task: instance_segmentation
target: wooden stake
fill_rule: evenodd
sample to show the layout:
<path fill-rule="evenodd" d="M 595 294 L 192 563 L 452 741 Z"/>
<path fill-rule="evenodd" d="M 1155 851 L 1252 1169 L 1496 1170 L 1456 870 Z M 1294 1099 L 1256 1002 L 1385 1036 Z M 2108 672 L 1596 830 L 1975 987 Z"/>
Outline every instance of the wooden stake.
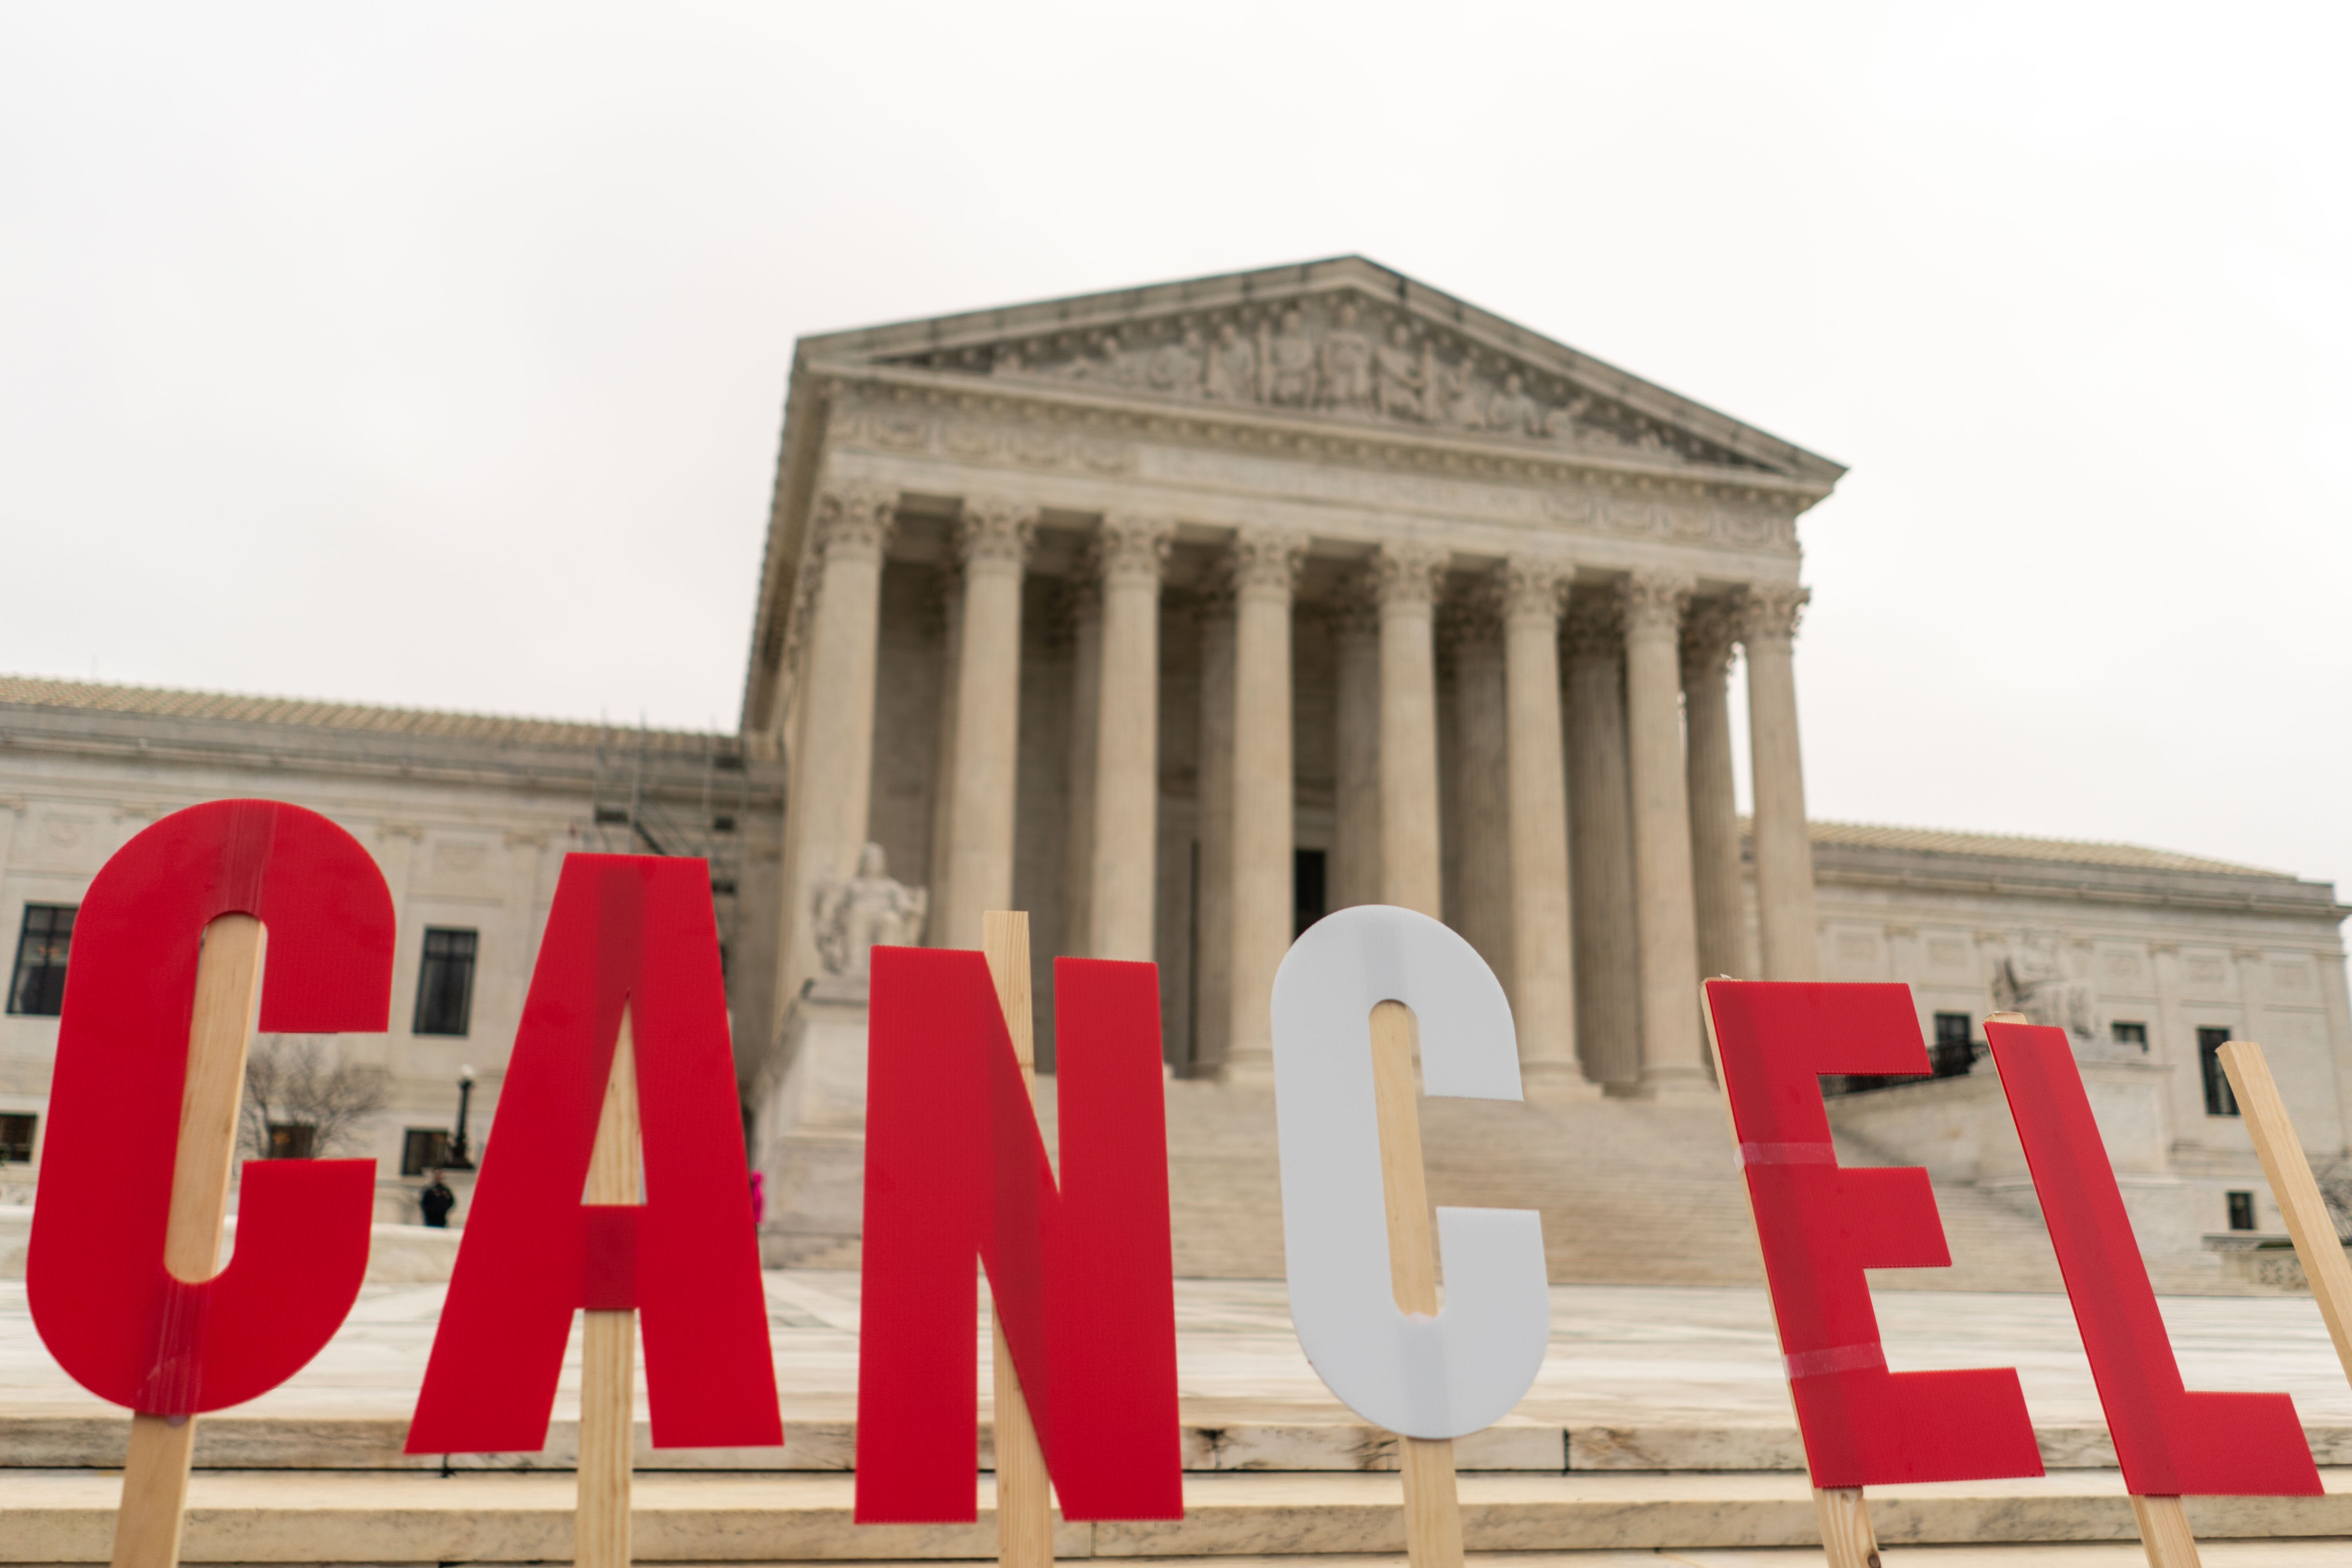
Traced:
<path fill-rule="evenodd" d="M 1435 1252 L 1418 1120 L 1414 1015 L 1402 1003 L 1383 1001 L 1371 1011 L 1370 1035 L 1392 1291 L 1399 1308 L 1408 1313 L 1434 1318 L 1439 1310 Z M 1452 1439 L 1400 1436 L 1408 1559 L 1412 1568 L 1460 1568 L 1465 1553 Z"/>
<path fill-rule="evenodd" d="M 999 1535 L 999 1563 L 1005 1568 L 1042 1568 L 1054 1563 L 1050 1482 L 1034 1424 L 1021 1388 L 1001 1320 L 992 1313 L 993 1350 L 993 1415 L 996 1513 Z M 1020 911 L 987 911 L 983 917 L 982 945 L 1024 1080 L 1034 1093 L 1034 1043 L 1027 914 Z"/>
<path fill-rule="evenodd" d="M 1830 1568 L 1880 1568 L 1880 1557 L 1862 1487 L 1813 1489 L 1818 1522 Z"/>
<path fill-rule="evenodd" d="M 2318 1188 L 2259 1044 L 2232 1040 L 2220 1047 L 2221 1061 L 2347 1379 L 2352 1379 L 2352 1266 L 2337 1236 L 2335 1221 Z"/>
<path fill-rule="evenodd" d="M 2195 1539 L 2187 1520 L 2180 1496 L 2132 1496 L 2130 1500 L 2149 1568 L 2200 1568 L 2200 1557 Z"/>
<path fill-rule="evenodd" d="M 1820 1530 L 1829 1568 L 1880 1568 L 1880 1556 L 1861 1487 L 1811 1489 Z M 1712 1010 L 1704 981 L 1699 987 L 1700 1010 L 1717 1085 L 1726 1081 Z M 1722 1098 L 1734 1147 L 1740 1142 L 1738 1125 L 1727 1093 Z M 1760 1273 L 1763 1267 L 1761 1238 L 1750 1232 L 1757 1243 L 1757 1265 Z"/>
<path fill-rule="evenodd" d="M 2149 1568 L 2199 1568 L 2200 1561 L 2195 1540 L 2187 1520 L 2181 1499 L 2177 1496 L 2146 1496 L 2132 1493 L 2130 1500 Z M 2007 1011 L 1990 1014 L 1986 1022 L 2029 1026 L 2032 1021 L 2021 1012 Z"/>
<path fill-rule="evenodd" d="M 635 1311 L 593 1309 L 583 1312 L 574 1568 L 626 1568 L 631 1559 L 631 1485 L 634 1453 Z M 630 1015 L 625 1008 L 583 1198 L 589 1205 L 635 1205 L 643 1202 L 639 1109 Z"/>
<path fill-rule="evenodd" d="M 194 1284 L 215 1275 L 232 1167 L 247 1051 L 256 1018 L 267 936 L 260 922 L 247 914 L 226 914 L 210 922 L 204 933 L 196 976 L 186 1072 L 164 1250 L 164 1266 L 177 1278 Z M 113 1568 L 173 1568 L 178 1560 L 196 1418 L 133 1413 L 112 1557 Z"/>

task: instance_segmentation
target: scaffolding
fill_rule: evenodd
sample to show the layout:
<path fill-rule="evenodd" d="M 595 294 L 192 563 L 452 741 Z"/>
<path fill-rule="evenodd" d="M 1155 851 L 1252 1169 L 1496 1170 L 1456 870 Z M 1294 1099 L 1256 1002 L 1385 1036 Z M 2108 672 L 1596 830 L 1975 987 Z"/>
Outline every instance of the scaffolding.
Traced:
<path fill-rule="evenodd" d="M 698 858 L 707 863 L 723 960 L 732 955 L 740 914 L 740 891 L 746 857 L 745 837 L 751 809 L 750 769 L 739 739 L 709 733 L 698 753 L 666 745 L 656 752 L 649 746 L 650 733 L 642 724 L 633 731 L 600 725 L 595 751 L 590 836 L 601 852 Z"/>

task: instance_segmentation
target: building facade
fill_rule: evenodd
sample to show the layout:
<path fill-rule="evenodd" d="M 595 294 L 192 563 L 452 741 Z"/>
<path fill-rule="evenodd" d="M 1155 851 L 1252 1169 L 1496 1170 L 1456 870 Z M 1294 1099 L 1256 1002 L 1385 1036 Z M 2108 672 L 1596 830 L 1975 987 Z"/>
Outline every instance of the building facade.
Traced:
<path fill-rule="evenodd" d="M 0 677 L 0 925 L 16 942 L 6 1012 L 0 1014 L 0 1205 L 31 1202 L 73 917 L 91 878 L 117 847 L 160 816 L 208 799 L 268 797 L 321 811 L 356 837 L 383 868 L 395 905 L 398 942 L 389 1034 L 315 1039 L 260 1037 L 255 1052 L 310 1058 L 318 1077 L 348 1066 L 342 1099 L 368 1105 L 331 1147 L 313 1147 L 320 1110 L 299 1092 L 273 1112 L 278 1152 L 373 1157 L 378 1172 L 378 1221 L 415 1224 L 426 1171 L 451 1163 L 462 1080 L 469 1079 L 467 1131 L 476 1157 L 487 1140 L 554 883 L 569 851 L 698 852 L 710 859 L 721 928 L 762 957 L 733 975 L 746 1005 L 768 1015 L 779 795 L 773 771 L 728 737 L 54 681 Z M 450 1178 L 462 1201 L 471 1178 L 460 1168 Z"/>
<path fill-rule="evenodd" d="M 870 840 L 929 892 L 932 942 L 976 946 L 983 910 L 1032 910 L 1043 996 L 1054 952 L 1160 962 L 1171 1060 L 1183 1074 L 1264 1081 L 1273 971 L 1301 922 L 1341 904 L 1382 900 L 1452 920 L 1503 976 L 1520 1022 L 1524 1074 L 1538 1093 L 1703 1094 L 1709 1078 L 1694 983 L 1704 973 L 1811 979 L 1818 970 L 1790 646 L 1803 603 L 1795 520 L 1836 483 L 1839 466 L 1356 258 L 803 340 L 793 370 L 743 726 L 790 759 L 779 994 L 789 999 L 821 973 L 812 909 Z M 1727 681 L 1735 647 L 1745 649 L 1755 766 L 1755 919 L 1743 914 Z"/>
<path fill-rule="evenodd" d="M 1333 908 L 1379 900 L 1445 919 L 1488 959 L 1511 996 L 1528 1091 L 1570 1139 L 1602 1118 L 1713 1099 L 1696 986 L 1702 975 L 1907 982 L 1941 1076 L 1921 1084 L 1833 1083 L 1832 1121 L 1855 1155 L 1927 1164 L 1939 1183 L 2032 1211 L 1994 1078 L 1974 1065 L 1987 1013 L 2011 1007 L 2071 1030 L 2143 1236 L 2179 1285 L 2212 1272 L 2204 1237 L 2266 1237 L 2278 1226 L 2212 1051 L 2229 1037 L 2262 1039 L 2315 1161 L 2340 1162 L 2352 1137 L 2352 1021 L 2334 889 L 2280 873 L 2130 847 L 1807 822 L 1792 647 L 1804 603 L 1797 520 L 1838 482 L 1839 466 L 1357 258 L 803 339 L 793 368 L 740 732 L 729 737 L 0 678 L 0 929 L 16 942 L 0 1044 L 0 1273 L 38 1160 L 59 984 L 80 894 L 110 851 L 157 815 L 208 798 L 268 795 L 326 812 L 371 848 L 394 892 L 402 942 L 391 1033 L 311 1046 L 371 1079 L 376 1100 L 338 1150 L 377 1159 L 380 1220 L 410 1219 L 425 1169 L 449 1158 L 461 1078 L 479 1156 L 562 855 L 579 848 L 709 858 L 754 1163 L 769 1179 L 772 1258 L 854 1261 L 864 1094 L 862 943 L 877 939 L 976 947 L 984 910 L 1030 910 L 1041 1059 L 1050 1070 L 1053 955 L 1153 960 L 1160 965 L 1164 1049 L 1190 1128 L 1255 1128 L 1270 1072 L 1270 983 L 1295 932 Z M 1187 1237 L 1180 1193 L 1179 1253 L 1213 1270 L 1279 1268 L 1265 1245 Z M 1748 704 L 1755 813 L 1736 816 L 1730 702 Z M 1221 1156 L 1196 1160 L 1186 1181 L 1255 1180 L 1265 1173 Z M 1671 1250 L 1672 1215 L 1628 1230 Z"/>

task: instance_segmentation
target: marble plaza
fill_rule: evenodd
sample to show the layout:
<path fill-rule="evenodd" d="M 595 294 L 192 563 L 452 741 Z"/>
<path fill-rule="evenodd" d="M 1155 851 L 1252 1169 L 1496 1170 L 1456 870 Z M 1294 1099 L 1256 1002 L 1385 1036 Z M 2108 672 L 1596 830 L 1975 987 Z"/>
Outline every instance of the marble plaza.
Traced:
<path fill-rule="evenodd" d="M 1769 1305 L 1761 1288 L 1561 1286 L 1553 1289 L 1551 1349 L 1535 1385 L 1503 1424 L 1461 1442 L 1463 1468 L 1513 1471 L 1794 1470 L 1802 1465 Z M 1177 1286 L 1179 1375 L 1188 1471 L 1391 1469 L 1392 1443 L 1332 1399 L 1298 1350 L 1280 1282 L 1182 1280 Z M 284 1385 L 201 1426 L 199 1461 L 218 1468 L 441 1468 L 442 1456 L 399 1456 L 445 1286 L 370 1286 L 327 1350 Z M 1895 1371 L 2013 1364 L 2053 1469 L 2112 1466 L 2112 1451 L 2067 1300 L 2061 1294 L 1881 1292 L 1876 1300 L 1890 1363 Z M 847 1271 L 769 1270 L 764 1278 L 788 1445 L 777 1450 L 638 1450 L 647 1468 L 843 1469 L 854 1425 L 859 1276 Z M 2325 1466 L 2352 1464 L 2352 1395 L 2309 1299 L 2169 1298 L 2161 1302 L 2189 1387 L 2289 1392 Z M 37 1342 L 18 1281 L 0 1286 L 0 1465 L 103 1465 L 120 1437 L 121 1412 L 71 1384 Z M 557 1429 L 546 1456 L 452 1456 L 448 1463 L 476 1468 L 568 1467 L 580 1372 L 576 1330 L 555 1409 Z M 976 1293 L 974 1348 L 984 1411 L 992 1367 L 986 1318 Z"/>
<path fill-rule="evenodd" d="M 1819 1560 L 1811 1503 L 1763 1292 L 1745 1288 L 1561 1287 L 1554 1289 L 1552 1348 L 1533 1390 L 1507 1420 L 1459 1445 L 1465 1535 L 1473 1554 L 1508 1551 L 1518 1568 L 1780 1568 Z M 543 1455 L 407 1456 L 399 1452 L 442 1288 L 372 1286 L 328 1350 L 284 1387 L 200 1425 L 189 1526 L 190 1561 L 383 1563 L 562 1561 L 570 1556 L 578 1371 L 576 1340 Z M 1055 1553 L 1264 1568 L 1308 1554 L 1335 1568 L 1395 1562 L 1399 1545 L 1394 1442 L 1331 1401 L 1298 1352 L 1276 1283 L 1184 1280 L 1177 1290 L 1186 1519 L 1167 1523 L 1057 1525 Z M 848 1272 L 777 1270 L 765 1278 L 788 1443 L 782 1450 L 654 1451 L 640 1430 L 635 1491 L 636 1560 L 649 1562 L 992 1559 L 991 1476 L 979 1477 L 980 1518 L 970 1525 L 858 1527 L 849 1521 L 858 1280 Z M 2018 1367 L 2050 1474 L 2036 1479 L 1873 1489 L 1873 1520 L 1900 1562 L 1948 1568 L 2122 1568 L 2137 1558 L 2129 1513 L 2064 1297 L 1908 1293 L 1880 1297 L 1888 1355 L 1897 1369 L 1994 1364 Z M 2323 1467 L 2329 1495 L 2311 1500 L 2198 1500 L 2191 1509 L 2209 1563 L 2287 1568 L 2342 1560 L 2352 1514 L 2352 1402 L 2311 1301 L 2168 1299 L 2164 1310 L 2190 1386 L 2292 1392 Z M 0 1285 L 0 1561 L 105 1561 L 125 1421 L 58 1374 L 30 1333 L 21 1286 Z M 978 1314 L 973 1342 L 984 1416 L 991 1356 Z"/>

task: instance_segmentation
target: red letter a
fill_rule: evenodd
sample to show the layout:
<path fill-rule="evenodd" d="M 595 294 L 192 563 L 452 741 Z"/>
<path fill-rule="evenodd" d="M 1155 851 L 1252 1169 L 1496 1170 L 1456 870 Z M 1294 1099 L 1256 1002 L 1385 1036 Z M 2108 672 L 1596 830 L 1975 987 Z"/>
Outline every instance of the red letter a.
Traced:
<path fill-rule="evenodd" d="M 778 1446 L 782 1436 L 707 866 L 701 859 L 572 854 L 565 859 L 406 1447 L 412 1452 L 536 1451 L 542 1447 L 574 1310 L 637 1310 L 644 1338 L 653 1441 L 656 1447 Z M 586 1206 L 581 1200 L 625 1008 L 630 1020 L 640 1094 L 645 1204 Z"/>
<path fill-rule="evenodd" d="M 977 1455 L 973 1258 L 982 1260 L 1066 1519 L 1076 1521 L 1181 1518 L 1174 1325 L 1156 971 L 1151 964 L 1060 959 L 1055 963 L 1061 1185 L 1057 1192 L 983 955 L 970 951 L 875 948 L 872 963 L 856 1519 L 869 1523 L 970 1521 L 975 1517 Z"/>

